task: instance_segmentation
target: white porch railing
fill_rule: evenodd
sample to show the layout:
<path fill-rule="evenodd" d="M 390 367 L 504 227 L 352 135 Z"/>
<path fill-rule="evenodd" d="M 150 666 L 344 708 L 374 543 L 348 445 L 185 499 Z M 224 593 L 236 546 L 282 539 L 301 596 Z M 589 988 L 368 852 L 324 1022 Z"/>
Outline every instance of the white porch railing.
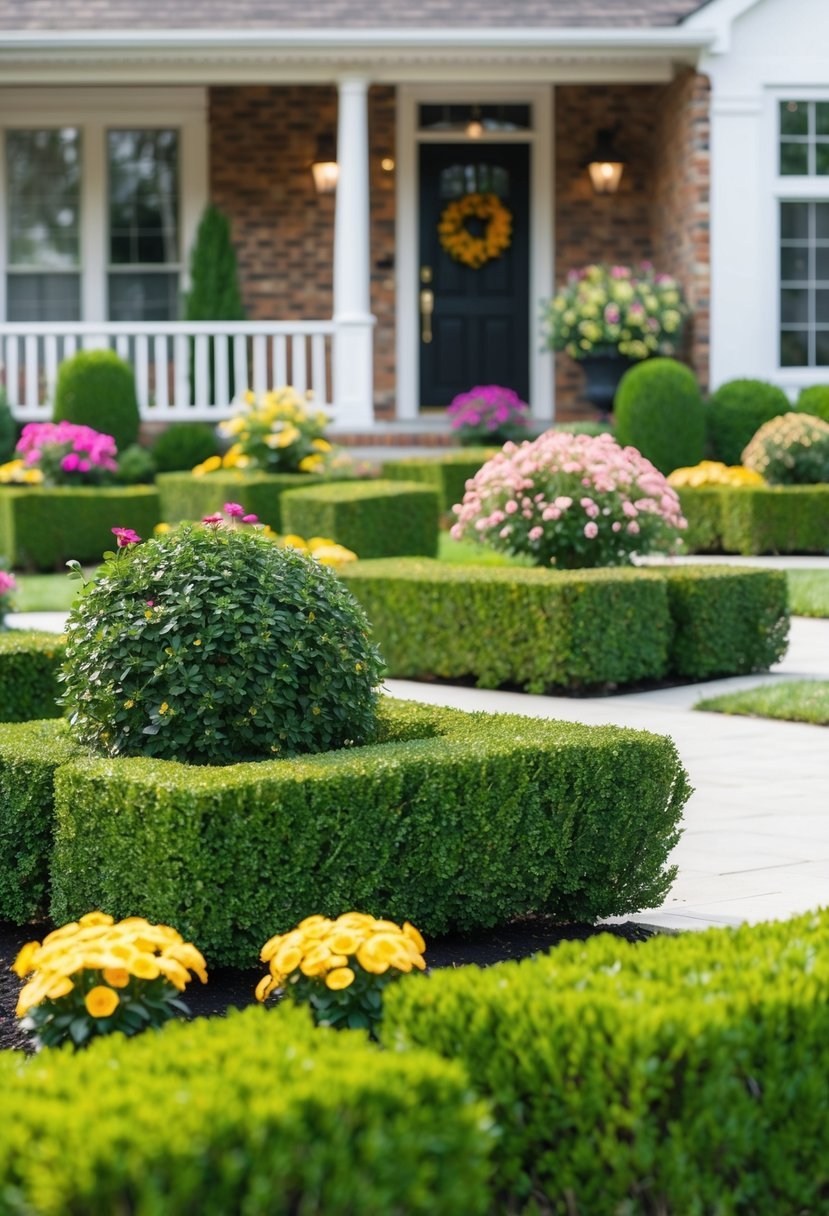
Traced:
<path fill-rule="evenodd" d="M 0 360 L 3 380 L 13 415 L 22 422 L 50 419 L 59 363 L 82 349 L 112 349 L 133 366 L 142 421 L 165 422 L 188 420 L 217 421 L 228 415 L 232 401 L 251 388 L 256 394 L 290 383 L 300 394 L 310 390 L 315 404 L 341 423 L 332 381 L 337 330 L 334 321 L 271 322 L 216 322 L 0 323 Z"/>

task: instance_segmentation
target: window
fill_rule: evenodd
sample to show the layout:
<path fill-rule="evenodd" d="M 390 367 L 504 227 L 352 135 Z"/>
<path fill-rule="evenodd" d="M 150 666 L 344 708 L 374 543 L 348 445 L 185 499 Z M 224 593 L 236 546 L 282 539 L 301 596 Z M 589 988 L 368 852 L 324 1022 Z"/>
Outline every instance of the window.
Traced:
<path fill-rule="evenodd" d="M 442 199 L 458 198 L 468 193 L 495 193 L 502 199 L 508 197 L 510 189 L 510 172 L 502 166 L 489 164 L 459 163 L 440 171 L 439 193 Z"/>
<path fill-rule="evenodd" d="M 46 321 L 77 320 L 80 316 L 80 229 L 81 137 L 77 128 L 55 128 L 30 130 L 7 130 L 5 144 L 5 164 L 8 202 L 7 253 L 7 315 L 11 321 Z"/>
<path fill-rule="evenodd" d="M 174 130 L 110 130 L 107 136 L 109 236 L 108 281 L 109 315 L 111 320 L 174 320 L 179 311 L 179 162 L 178 133 Z"/>
<path fill-rule="evenodd" d="M 529 131 L 532 127 L 530 106 L 518 104 L 430 104 L 418 106 L 418 123 L 420 131 L 447 132 L 468 132 L 471 123 L 478 123 L 482 133 L 495 133 Z"/>
<path fill-rule="evenodd" d="M 804 202 L 782 201 L 780 207 L 780 366 L 797 367 L 829 366 L 829 202 Z"/>
<path fill-rule="evenodd" d="M 829 101 L 789 100 L 779 102 L 779 175 L 784 176 L 829 176 Z"/>

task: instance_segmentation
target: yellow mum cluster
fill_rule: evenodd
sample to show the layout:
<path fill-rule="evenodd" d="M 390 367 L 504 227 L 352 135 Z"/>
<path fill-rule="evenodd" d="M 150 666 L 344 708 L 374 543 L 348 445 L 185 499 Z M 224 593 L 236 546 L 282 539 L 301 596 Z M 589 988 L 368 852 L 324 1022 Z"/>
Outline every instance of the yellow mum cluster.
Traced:
<path fill-rule="evenodd" d="M 356 977 L 355 967 L 374 975 L 383 975 L 391 969 L 404 973 L 425 969 L 425 942 L 417 929 L 406 921 L 402 927 L 393 922 L 376 919 L 366 914 L 350 912 L 333 921 L 318 915 L 306 918 L 290 933 L 272 937 L 262 949 L 261 960 L 269 965 L 269 972 L 256 987 L 256 1000 L 265 1001 L 270 994 L 290 980 L 292 975 L 321 979 L 329 990 L 336 991 L 350 987 Z"/>
<path fill-rule="evenodd" d="M 127 988 L 132 978 L 151 981 L 163 976 L 180 991 L 184 990 L 194 972 L 204 984 L 207 980 L 205 960 L 195 946 L 186 942 L 176 930 L 164 925 L 153 925 L 141 918 L 131 917 L 116 923 L 110 915 L 95 911 L 46 935 L 42 943 L 33 941 L 23 945 L 11 968 L 21 979 L 33 973 L 32 977 L 20 992 L 16 1013 L 19 1018 L 46 999 L 55 1000 L 72 992 L 75 986 L 71 977 L 86 971 L 100 971 L 103 983 L 89 990 L 84 1000 L 91 1017 L 109 1017 L 121 1002 L 117 990 Z"/>
<path fill-rule="evenodd" d="M 739 487 L 744 486 L 761 486 L 767 483 L 759 473 L 743 466 L 727 466 L 721 462 L 703 461 L 694 466 L 675 469 L 667 478 L 669 485 L 676 488 L 719 486 Z"/>
<path fill-rule="evenodd" d="M 268 536 L 284 547 L 291 547 L 309 555 L 322 564 L 338 569 L 358 559 L 356 553 L 328 538 L 318 537 L 312 537 L 307 540 L 295 534 L 278 535 L 267 525 L 263 531 Z"/>
<path fill-rule="evenodd" d="M 441 215 L 438 225 L 438 232 L 441 246 L 455 260 L 476 270 L 499 256 L 511 245 L 513 218 L 511 212 L 495 194 L 475 192 L 467 194 L 449 203 Z M 476 237 L 467 226 L 467 221 L 473 218 L 486 222 L 484 234 Z"/>
<path fill-rule="evenodd" d="M 23 459 L 15 459 L 0 466 L 0 484 L 9 484 L 32 485 L 43 484 L 43 472 L 38 468 L 27 466 Z"/>
<path fill-rule="evenodd" d="M 200 476 L 224 469 L 316 472 L 323 467 L 331 446 L 322 433 L 329 420 L 324 411 L 308 409 L 308 401 L 289 385 L 266 393 L 259 398 L 251 392 L 246 394 L 243 406 L 233 417 L 219 424 L 219 431 L 233 443 L 223 457 L 213 456 L 192 469 L 193 475 Z"/>

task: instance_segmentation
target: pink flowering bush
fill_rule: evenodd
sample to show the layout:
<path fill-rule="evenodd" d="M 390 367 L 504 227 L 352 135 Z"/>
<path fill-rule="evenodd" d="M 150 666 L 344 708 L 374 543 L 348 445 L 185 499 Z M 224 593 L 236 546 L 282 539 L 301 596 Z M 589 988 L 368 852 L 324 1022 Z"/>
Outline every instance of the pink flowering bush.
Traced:
<path fill-rule="evenodd" d="M 463 503 L 452 508 L 458 517 L 450 533 L 455 539 L 473 538 L 511 555 L 529 555 L 536 565 L 563 568 L 615 566 L 629 563 L 634 553 L 668 552 L 678 546 L 680 530 L 686 527 L 676 492 L 669 486 L 664 476 L 633 447 L 620 447 L 609 433 L 595 436 L 549 431 L 530 443 L 508 444 L 469 481 Z"/>
<path fill-rule="evenodd" d="M 28 423 L 23 430 L 15 451 L 26 469 L 40 471 L 43 485 L 62 486 L 100 484 L 117 471 L 117 451 L 113 437 L 84 425 L 62 422 Z"/>
<path fill-rule="evenodd" d="M 17 584 L 13 575 L 4 570 L 0 569 L 0 632 L 6 628 L 5 618 L 7 613 L 11 607 L 11 597 L 17 589 Z"/>
<path fill-rule="evenodd" d="M 455 397 L 446 410 L 453 430 L 457 431 L 460 442 L 465 445 L 486 444 L 498 444 L 523 438 L 530 420 L 529 407 L 513 390 L 495 385 L 476 387 Z"/>

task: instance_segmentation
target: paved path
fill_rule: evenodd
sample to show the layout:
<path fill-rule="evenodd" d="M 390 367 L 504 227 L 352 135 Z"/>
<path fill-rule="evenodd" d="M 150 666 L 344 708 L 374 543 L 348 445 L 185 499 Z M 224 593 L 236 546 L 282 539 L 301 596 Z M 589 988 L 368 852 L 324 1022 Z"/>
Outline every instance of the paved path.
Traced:
<path fill-rule="evenodd" d="M 556 698 L 391 680 L 387 686 L 394 695 L 433 704 L 635 727 L 672 735 L 695 788 L 686 810 L 685 830 L 672 858 L 679 866 L 679 876 L 663 908 L 640 913 L 639 921 L 678 929 L 782 918 L 829 903 L 829 728 L 689 712 L 701 697 L 787 678 L 829 678 L 829 622 L 795 618 L 788 655 L 772 674 L 744 677 L 646 693 L 600 698 Z M 61 631 L 64 614 L 27 614 L 9 618 L 12 625 Z"/>

